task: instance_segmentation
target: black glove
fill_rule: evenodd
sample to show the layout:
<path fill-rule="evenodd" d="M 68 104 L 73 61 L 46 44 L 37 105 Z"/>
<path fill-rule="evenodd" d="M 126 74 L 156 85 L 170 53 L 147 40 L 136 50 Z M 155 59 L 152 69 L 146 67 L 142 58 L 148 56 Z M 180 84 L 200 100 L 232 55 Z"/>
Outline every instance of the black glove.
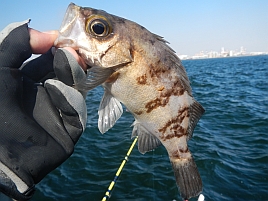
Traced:
<path fill-rule="evenodd" d="M 84 77 L 85 73 L 68 51 L 61 49 L 57 50 L 54 56 L 50 51 L 36 59 L 24 64 L 22 63 L 33 54 L 29 42 L 28 22 L 14 23 L 9 26 L 0 33 L 0 189 L 4 194 L 17 200 L 27 200 L 31 198 L 33 194 L 35 184 L 42 180 L 46 175 L 66 160 L 73 152 L 75 144 L 84 130 L 86 123 L 86 107 L 84 99 L 86 95 L 81 93 L 72 87 L 75 83 Z"/>

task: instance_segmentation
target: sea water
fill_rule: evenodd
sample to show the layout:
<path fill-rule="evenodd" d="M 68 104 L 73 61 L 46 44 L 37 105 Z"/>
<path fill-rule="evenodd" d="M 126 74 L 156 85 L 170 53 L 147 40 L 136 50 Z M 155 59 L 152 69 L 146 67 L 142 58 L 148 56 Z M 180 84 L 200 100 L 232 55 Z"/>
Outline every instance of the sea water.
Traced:
<path fill-rule="evenodd" d="M 206 201 L 221 201 L 268 200 L 268 55 L 263 56 L 239 57 L 182 61 L 190 79 L 194 97 L 202 104 L 206 111 L 197 125 L 192 138 L 189 142 L 189 147 L 195 158 L 203 183 L 203 192 Z M 133 117 L 126 111 L 113 128 L 103 135 L 97 130 L 97 112 L 103 92 L 103 88 L 99 87 L 89 92 L 86 100 L 88 113 L 87 127 L 84 133 L 76 145 L 74 154 L 58 168 L 44 178 L 37 186 L 37 190 L 32 201 L 54 201 L 58 200 L 71 201 L 75 200 L 88 201 L 101 201 L 110 183 L 113 179 L 133 140 L 131 137 Z M 181 200 L 166 151 L 163 146 L 144 155 L 140 154 L 135 146 L 112 192 L 111 201 L 170 201 Z"/>

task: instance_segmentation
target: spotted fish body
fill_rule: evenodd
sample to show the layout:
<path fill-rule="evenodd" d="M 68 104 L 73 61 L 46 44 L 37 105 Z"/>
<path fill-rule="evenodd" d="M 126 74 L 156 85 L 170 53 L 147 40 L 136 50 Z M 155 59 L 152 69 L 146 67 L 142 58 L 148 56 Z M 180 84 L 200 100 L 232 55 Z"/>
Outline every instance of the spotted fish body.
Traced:
<path fill-rule="evenodd" d="M 104 11 L 89 8 L 85 8 L 70 4 L 60 30 L 60 36 L 54 44 L 59 47 L 69 46 L 75 48 L 90 67 L 88 71 L 88 79 L 78 83 L 76 87 L 81 90 L 88 90 L 93 88 L 100 84 L 104 87 L 104 95 L 100 104 L 99 113 L 99 120 L 98 124 L 100 132 L 104 133 L 113 126 L 122 113 L 122 109 L 121 102 L 132 113 L 135 119 L 133 126 L 132 136 L 139 136 L 138 141 L 138 150 L 143 153 L 153 150 L 162 144 L 166 148 L 174 171 L 177 184 L 184 199 L 188 199 L 198 195 L 202 190 L 202 182 L 195 163 L 186 142 L 191 138 L 194 129 L 199 119 L 204 112 L 203 108 L 193 97 L 189 81 L 186 72 L 179 59 L 163 38 L 150 32 L 142 26 L 128 20 L 109 14 Z"/>

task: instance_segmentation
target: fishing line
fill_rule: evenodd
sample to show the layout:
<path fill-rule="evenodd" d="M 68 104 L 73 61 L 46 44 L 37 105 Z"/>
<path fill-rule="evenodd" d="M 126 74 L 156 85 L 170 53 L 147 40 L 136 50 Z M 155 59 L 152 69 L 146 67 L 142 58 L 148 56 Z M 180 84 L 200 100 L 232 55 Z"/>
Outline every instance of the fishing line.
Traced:
<path fill-rule="evenodd" d="M 155 185 L 155 180 L 154 173 L 155 175 L 154 168 L 154 154 L 155 150 L 153 150 L 153 155 L 152 159 L 153 163 L 152 165 L 153 169 L 153 188 L 155 191 L 155 186 L 154 183 Z M 155 201 L 155 194 L 154 196 L 154 201 Z"/>
<path fill-rule="evenodd" d="M 125 157 L 117 171 L 113 181 L 110 184 L 107 191 L 106 191 L 105 195 L 102 200 L 103 201 L 104 201 L 108 200 L 111 196 L 111 194 L 110 194 L 120 174 L 124 166 L 128 160 L 128 158 L 131 153 L 133 149 L 135 144 L 136 144 L 138 137 L 139 136 L 137 136 L 132 143 Z"/>

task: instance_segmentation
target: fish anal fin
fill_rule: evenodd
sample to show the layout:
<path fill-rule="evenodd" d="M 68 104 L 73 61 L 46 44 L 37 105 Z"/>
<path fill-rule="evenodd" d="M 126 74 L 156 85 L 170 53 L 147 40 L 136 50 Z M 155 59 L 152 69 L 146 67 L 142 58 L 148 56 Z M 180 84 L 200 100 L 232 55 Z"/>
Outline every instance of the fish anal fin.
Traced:
<path fill-rule="evenodd" d="M 104 89 L 104 94 L 100 104 L 98 114 L 99 114 L 98 125 L 99 131 L 102 133 L 104 133 L 114 126 L 114 125 L 116 122 L 121 116 L 123 112 L 123 109 L 121 103 L 115 98 L 112 95 L 107 89 Z"/>
<path fill-rule="evenodd" d="M 153 135 L 145 128 L 140 124 L 135 122 L 134 125 L 134 127 L 132 133 L 132 137 L 138 136 L 138 149 L 140 152 L 140 153 L 144 154 L 149 151 L 151 151 L 156 148 L 160 146 L 162 144 L 158 138 Z"/>
<path fill-rule="evenodd" d="M 192 137 L 193 133 L 195 127 L 202 115 L 205 111 L 203 107 L 202 108 L 201 104 L 194 100 L 194 102 L 190 105 L 190 109 L 189 114 L 190 114 L 189 121 L 189 126 L 187 132 L 187 140 L 188 140 Z"/>
<path fill-rule="evenodd" d="M 190 158 L 184 159 L 186 158 L 180 159 L 170 158 L 171 163 L 174 171 L 175 178 L 181 194 L 181 196 L 184 200 L 188 200 L 192 197 L 198 196 L 202 191 L 202 181 L 196 165 L 193 159 L 194 158 Z"/>

